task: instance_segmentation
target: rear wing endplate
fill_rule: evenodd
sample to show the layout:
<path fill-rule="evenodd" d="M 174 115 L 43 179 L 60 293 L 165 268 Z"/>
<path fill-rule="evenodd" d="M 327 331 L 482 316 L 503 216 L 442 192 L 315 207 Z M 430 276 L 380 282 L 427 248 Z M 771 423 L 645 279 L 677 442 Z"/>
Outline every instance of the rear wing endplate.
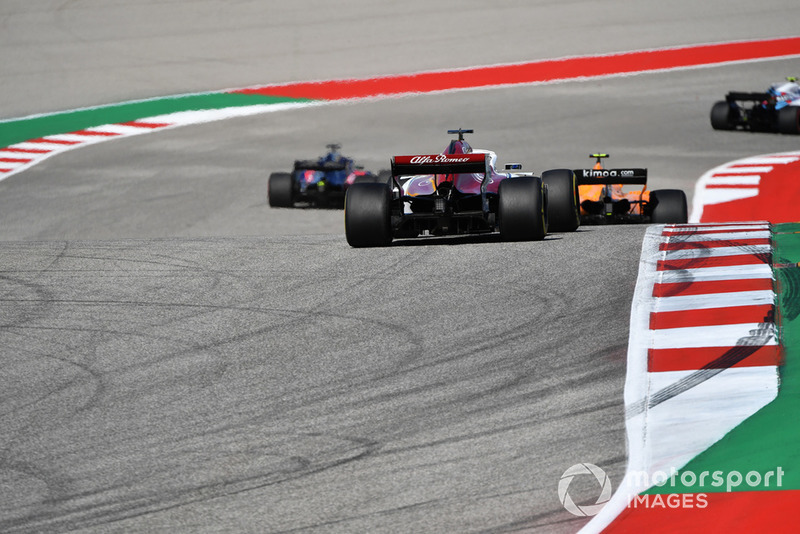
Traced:
<path fill-rule="evenodd" d="M 575 169 L 574 171 L 578 185 L 609 185 L 613 184 L 632 185 L 646 185 L 647 179 L 647 169 L 643 168 L 626 168 L 622 169 L 604 169 L 600 170 L 594 169 Z"/>
<path fill-rule="evenodd" d="M 391 171 L 393 177 L 436 174 L 468 174 L 473 173 L 486 175 L 490 172 L 488 155 L 483 153 L 472 153 L 468 154 L 458 154 L 448 155 L 444 154 L 403 156 L 394 156 L 391 161 Z"/>

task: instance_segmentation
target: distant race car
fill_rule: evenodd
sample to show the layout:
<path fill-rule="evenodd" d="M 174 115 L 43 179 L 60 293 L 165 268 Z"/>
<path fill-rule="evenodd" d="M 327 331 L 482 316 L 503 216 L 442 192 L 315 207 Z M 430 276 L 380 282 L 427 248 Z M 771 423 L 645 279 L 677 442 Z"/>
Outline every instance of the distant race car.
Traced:
<path fill-rule="evenodd" d="M 577 180 L 581 222 L 587 224 L 630 223 L 686 223 L 688 219 L 687 197 L 682 190 L 670 189 L 650 191 L 646 190 L 647 176 L 647 168 L 627 168 L 605 169 L 602 162 L 610 154 L 596 153 L 589 156 L 597 161 L 592 169 L 574 169 Z M 623 187 L 629 185 L 639 185 L 643 188 L 625 192 Z"/>
<path fill-rule="evenodd" d="M 318 207 L 341 207 L 347 188 L 355 182 L 389 182 L 389 171 L 383 171 L 377 175 L 366 171 L 356 165 L 352 159 L 342 156 L 339 152 L 340 144 L 327 144 L 328 153 L 315 160 L 296 160 L 292 172 L 278 172 L 270 174 L 268 186 L 268 202 L 271 207 L 294 207 L 297 203 Z"/>
<path fill-rule="evenodd" d="M 396 156 L 391 159 L 391 181 L 387 183 L 356 183 L 347 190 L 345 201 L 345 232 L 348 243 L 354 247 L 385 246 L 395 238 L 499 232 L 503 239 L 516 241 L 543 240 L 549 230 L 559 232 L 576 230 L 580 224 L 575 177 L 570 169 L 547 170 L 539 177 L 529 173 L 521 173 L 521 164 L 507 164 L 504 170 L 516 172 L 498 172 L 495 167 L 497 156 L 493 151 L 472 149 L 463 135 L 474 131 L 458 129 L 447 133 L 459 136 L 452 140 L 444 151 L 438 154 Z"/>
<path fill-rule="evenodd" d="M 739 128 L 746 130 L 764 132 L 776 132 L 786 134 L 800 134 L 800 88 L 795 77 L 787 77 L 786 81 L 773 84 L 764 93 L 730 92 L 726 95 L 726 100 L 716 102 L 712 107 L 710 117 L 712 127 L 717 130 L 733 130 Z"/>

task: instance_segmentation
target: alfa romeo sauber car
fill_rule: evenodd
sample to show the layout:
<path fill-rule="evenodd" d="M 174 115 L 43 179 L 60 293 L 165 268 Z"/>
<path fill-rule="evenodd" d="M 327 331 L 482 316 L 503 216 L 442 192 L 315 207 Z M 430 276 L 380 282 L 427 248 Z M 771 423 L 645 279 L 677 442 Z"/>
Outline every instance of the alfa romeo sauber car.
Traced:
<path fill-rule="evenodd" d="M 301 203 L 309 206 L 320 207 L 341 207 L 345 192 L 350 185 L 357 182 L 367 182 L 388 181 L 388 171 L 383 171 L 377 175 L 364 170 L 355 164 L 353 159 L 342 156 L 339 151 L 340 144 L 327 144 L 328 153 L 315 160 L 296 160 L 292 172 L 278 172 L 270 174 L 268 186 L 268 202 L 271 207 L 293 207 Z"/>
<path fill-rule="evenodd" d="M 348 243 L 354 247 L 385 246 L 395 238 L 473 234 L 499 232 L 503 239 L 517 241 L 543 240 L 548 232 L 574 231 L 580 224 L 577 202 L 575 176 L 570 169 L 557 169 L 544 172 L 541 177 L 521 172 L 521 164 L 506 164 L 504 173 L 496 170 L 496 155 L 493 151 L 473 149 L 463 136 L 473 130 L 448 130 L 456 136 L 440 154 L 394 156 L 391 161 L 391 180 L 387 183 L 356 183 L 347 190 L 345 201 L 345 232 Z"/>
<path fill-rule="evenodd" d="M 787 77 L 786 81 L 773 84 L 764 92 L 728 92 L 725 101 L 718 101 L 712 107 L 710 117 L 712 127 L 717 130 L 733 130 L 739 128 L 745 130 L 763 132 L 776 132 L 786 134 L 800 134 L 800 88 L 795 77 Z"/>
<path fill-rule="evenodd" d="M 684 191 L 675 189 L 647 191 L 647 168 L 621 168 L 605 169 L 602 160 L 610 156 L 605 153 L 597 153 L 589 155 L 597 161 L 591 169 L 574 169 L 577 180 L 581 222 L 587 224 L 630 223 L 686 223 L 688 219 L 687 199 Z M 641 188 L 626 191 L 626 186 L 641 186 Z"/>

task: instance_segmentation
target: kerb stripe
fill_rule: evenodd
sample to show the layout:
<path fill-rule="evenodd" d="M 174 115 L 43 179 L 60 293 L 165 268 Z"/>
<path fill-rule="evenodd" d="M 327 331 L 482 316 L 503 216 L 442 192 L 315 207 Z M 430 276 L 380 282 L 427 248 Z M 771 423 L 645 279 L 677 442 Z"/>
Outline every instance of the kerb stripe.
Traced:
<path fill-rule="evenodd" d="M 720 325 L 742 323 L 758 323 L 773 319 L 774 307 L 770 304 L 760 304 L 756 305 L 685 310 L 650 313 L 650 330 Z"/>
<path fill-rule="evenodd" d="M 735 247 L 757 245 L 770 245 L 770 238 L 755 238 L 753 239 L 729 240 L 697 241 L 682 241 L 678 240 L 661 243 L 659 249 L 663 251 L 670 250 L 702 249 L 720 247 Z"/>
<path fill-rule="evenodd" d="M 685 295 L 692 295 L 725 293 L 745 291 L 768 290 L 772 290 L 772 280 L 765 278 L 751 278 L 753 279 L 722 280 L 682 283 L 660 283 L 654 284 L 653 297 L 665 297 Z"/>
<path fill-rule="evenodd" d="M 779 345 L 766 345 L 757 348 L 754 352 L 732 365 L 726 362 L 716 366 L 714 362 L 722 360 L 724 356 L 736 347 L 701 347 L 670 349 L 648 349 L 648 371 L 653 372 L 686 371 L 704 369 L 739 367 L 749 367 L 772 366 L 781 365 L 781 351 Z"/>
<path fill-rule="evenodd" d="M 708 267 L 715 267 L 766 264 L 771 262 L 771 253 L 761 253 L 763 254 L 707 257 L 669 260 L 658 260 L 657 267 L 657 271 L 677 270 L 694 269 Z"/>

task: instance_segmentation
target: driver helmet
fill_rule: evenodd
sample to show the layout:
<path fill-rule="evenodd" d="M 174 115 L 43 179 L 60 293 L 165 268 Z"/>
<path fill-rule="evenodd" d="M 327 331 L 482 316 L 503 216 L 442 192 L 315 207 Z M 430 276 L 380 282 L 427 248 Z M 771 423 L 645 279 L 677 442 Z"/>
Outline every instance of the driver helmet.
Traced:
<path fill-rule="evenodd" d="M 330 144 L 326 146 L 329 150 L 328 154 L 325 157 L 325 161 L 334 162 L 339 162 L 342 158 L 342 157 L 339 151 L 341 145 L 337 144 Z"/>

